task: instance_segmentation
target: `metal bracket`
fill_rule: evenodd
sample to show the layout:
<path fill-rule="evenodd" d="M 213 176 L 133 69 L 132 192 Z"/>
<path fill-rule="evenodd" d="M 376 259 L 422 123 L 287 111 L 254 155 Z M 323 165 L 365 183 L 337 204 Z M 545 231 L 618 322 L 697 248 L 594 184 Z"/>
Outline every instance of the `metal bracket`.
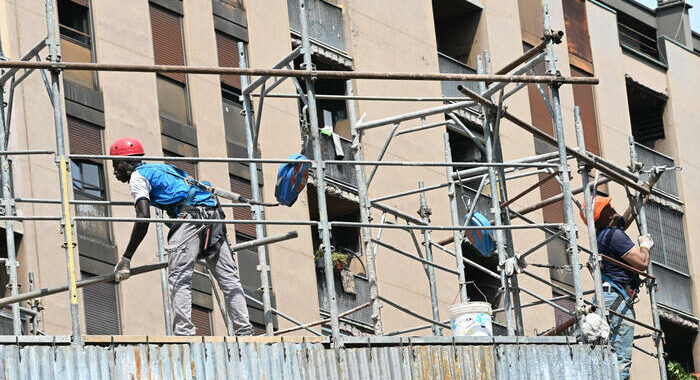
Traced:
<path fill-rule="evenodd" d="M 557 31 L 549 29 L 551 30 L 545 30 L 544 33 L 543 40 L 546 41 L 550 41 L 550 40 L 555 44 L 560 44 L 562 41 L 562 37 L 564 36 L 564 32 L 560 30 Z"/>
<path fill-rule="evenodd" d="M 432 214 L 432 210 L 430 206 L 423 206 L 418 209 L 417 214 L 423 218 L 429 218 Z"/>

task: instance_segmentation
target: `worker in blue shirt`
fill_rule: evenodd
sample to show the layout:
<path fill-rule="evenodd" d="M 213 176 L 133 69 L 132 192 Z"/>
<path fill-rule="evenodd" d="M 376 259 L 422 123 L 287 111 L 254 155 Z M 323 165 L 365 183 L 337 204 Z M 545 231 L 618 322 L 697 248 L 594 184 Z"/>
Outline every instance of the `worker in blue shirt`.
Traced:
<path fill-rule="evenodd" d="M 630 266 L 640 271 L 646 271 L 650 258 L 650 250 L 654 244 L 650 235 L 643 235 L 638 237 L 638 247 L 625 232 L 635 217 L 631 205 L 622 215 L 618 214 L 612 205 L 610 197 L 597 196 L 594 203 L 594 215 L 598 252 Z M 603 296 L 607 308 L 627 317 L 635 318 L 633 306 L 636 300 L 640 284 L 639 276 L 632 271 L 610 262 L 603 262 L 601 266 Z M 609 342 L 616 352 L 621 380 L 629 380 L 629 374 L 634 336 L 634 324 L 615 315 L 611 315 L 609 319 L 610 325 L 610 333 Z M 646 183 L 647 188 L 651 188 L 651 184 Z M 647 197 L 642 201 L 646 202 Z"/>
<path fill-rule="evenodd" d="M 236 335 L 252 335 L 244 292 L 239 279 L 237 266 L 229 246 L 224 225 L 220 223 L 172 223 L 168 236 L 168 276 L 173 312 L 173 330 L 176 335 L 194 335 L 196 330 L 191 318 L 192 304 L 191 284 L 196 260 L 204 258 L 211 272 L 217 280 L 225 298 L 227 311 Z M 171 218 L 186 219 L 225 219 L 224 214 L 214 196 L 196 185 L 184 171 L 167 164 L 148 164 L 135 160 L 113 160 L 114 174 L 119 181 L 129 184 L 138 218 L 150 218 L 150 205 L 164 210 Z M 115 268 L 116 282 L 130 278 L 130 260 L 147 233 L 149 222 L 135 222 L 130 239 L 122 257 Z M 110 156 L 144 156 L 144 150 L 140 142 L 132 138 L 121 138 L 114 142 L 110 149 Z"/>

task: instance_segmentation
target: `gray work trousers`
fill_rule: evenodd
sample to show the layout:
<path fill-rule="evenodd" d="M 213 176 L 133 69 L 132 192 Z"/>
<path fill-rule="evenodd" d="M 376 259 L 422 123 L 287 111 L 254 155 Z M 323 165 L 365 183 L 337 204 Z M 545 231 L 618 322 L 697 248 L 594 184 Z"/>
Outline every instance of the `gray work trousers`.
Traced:
<path fill-rule="evenodd" d="M 168 276 L 173 312 L 173 328 L 175 335 L 195 335 L 196 330 L 191 318 L 192 304 L 192 296 L 191 289 L 195 263 L 200 251 L 200 234 L 193 235 L 201 225 L 187 223 L 183 223 L 173 234 L 169 239 L 168 244 L 170 248 L 168 258 Z M 245 297 L 238 274 L 238 269 L 227 241 L 221 245 L 219 252 L 206 258 L 207 266 L 217 281 L 225 299 L 226 307 L 235 335 L 252 335 L 253 331 L 250 322 Z"/>

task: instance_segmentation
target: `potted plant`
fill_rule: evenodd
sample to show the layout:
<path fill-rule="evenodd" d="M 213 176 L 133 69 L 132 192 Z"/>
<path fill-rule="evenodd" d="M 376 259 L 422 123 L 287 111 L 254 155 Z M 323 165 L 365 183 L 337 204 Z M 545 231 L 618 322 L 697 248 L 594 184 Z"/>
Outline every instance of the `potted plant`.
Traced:
<path fill-rule="evenodd" d="M 333 266 L 334 271 L 338 271 L 338 272 L 347 267 L 350 258 L 349 255 L 344 253 L 333 251 L 331 255 Z M 314 255 L 315 262 L 318 269 L 324 269 L 324 252 L 322 249 L 318 249 Z"/>

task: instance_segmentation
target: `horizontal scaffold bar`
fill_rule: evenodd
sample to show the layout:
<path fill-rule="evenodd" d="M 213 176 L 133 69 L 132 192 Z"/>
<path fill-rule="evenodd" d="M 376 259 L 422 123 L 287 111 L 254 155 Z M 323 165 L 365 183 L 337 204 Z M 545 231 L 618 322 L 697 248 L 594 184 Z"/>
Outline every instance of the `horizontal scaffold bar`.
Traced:
<path fill-rule="evenodd" d="M 0 62 L 0 68 L 15 68 L 61 70 L 136 72 L 173 73 L 205 74 L 220 75 L 236 75 L 307 78 L 316 79 L 362 79 L 395 80 L 452 81 L 480 82 L 484 81 L 495 82 L 518 83 L 577 84 L 596 85 L 600 80 L 596 77 L 564 77 L 548 75 L 496 75 L 474 74 L 428 73 L 382 72 L 336 71 L 322 70 L 316 71 L 302 70 L 266 69 L 202 66 L 157 65 L 141 64 L 117 64 L 74 62 L 21 61 L 9 60 Z"/>

